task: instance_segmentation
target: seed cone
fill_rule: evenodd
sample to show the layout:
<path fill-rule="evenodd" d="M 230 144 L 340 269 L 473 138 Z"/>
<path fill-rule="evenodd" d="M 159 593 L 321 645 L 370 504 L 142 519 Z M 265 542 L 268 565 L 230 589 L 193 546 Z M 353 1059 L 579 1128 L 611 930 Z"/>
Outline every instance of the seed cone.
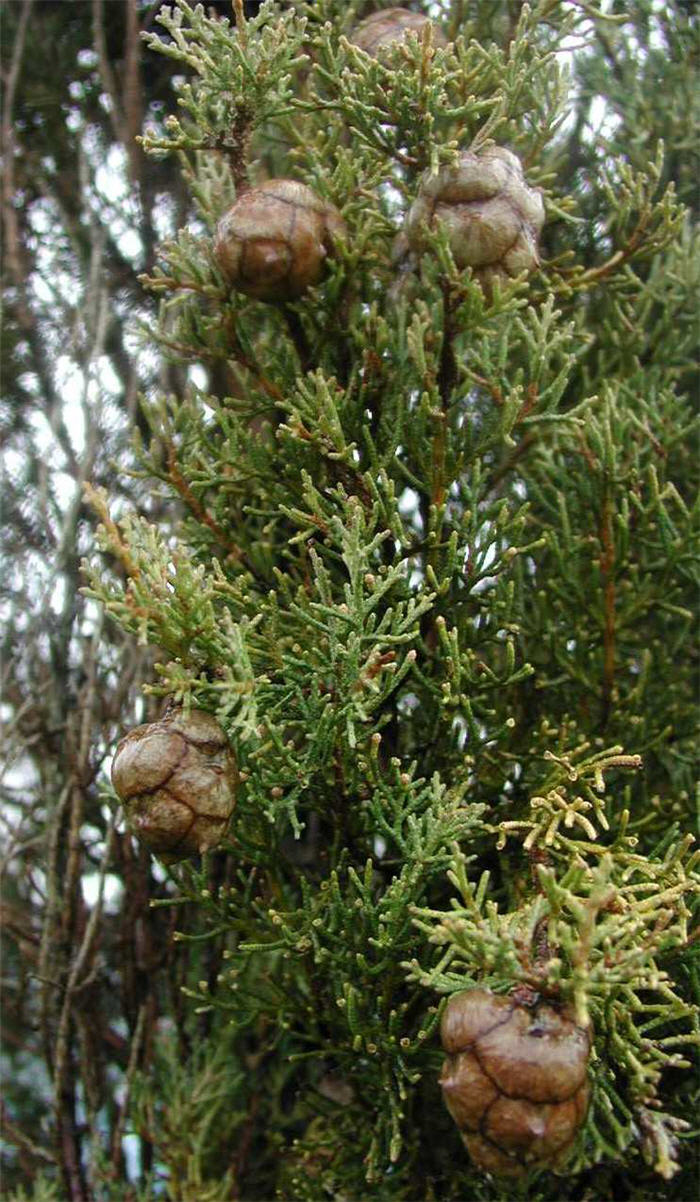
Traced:
<path fill-rule="evenodd" d="M 417 197 L 409 212 L 406 225 L 406 238 L 412 250 L 419 252 L 426 248 L 426 230 L 434 230 L 440 224 L 446 229 L 451 252 L 458 268 L 471 267 L 479 281 L 489 287 L 496 275 L 506 279 L 535 268 L 539 263 L 538 238 L 546 217 L 541 193 L 526 184 L 519 159 L 507 149 L 492 146 L 479 154 L 464 152 L 456 165 L 424 178 Z"/>
<path fill-rule="evenodd" d="M 242 193 L 219 222 L 214 241 L 213 253 L 220 270 L 231 287 L 254 298 L 267 301 L 282 301 L 296 299 L 309 287 L 320 281 L 335 238 L 345 233 L 345 226 L 338 210 L 302 183 L 288 179 L 274 179 Z"/>
<path fill-rule="evenodd" d="M 406 35 L 412 32 L 420 37 L 423 29 L 429 20 L 427 16 L 399 7 L 393 7 L 372 14 L 358 24 L 351 37 L 351 41 L 371 56 L 376 58 L 383 52 L 405 40 Z M 442 47 L 447 46 L 447 40 L 437 26 L 433 22 L 433 46 Z"/>
<path fill-rule="evenodd" d="M 535 1168 L 557 1168 L 564 1164 L 587 1112 L 589 1093 L 587 1070 L 591 1038 L 589 1030 L 577 1025 L 569 1008 L 556 1009 L 544 1003 L 531 1008 L 481 989 L 475 989 L 452 996 L 443 1014 L 441 1032 L 443 1047 L 447 1054 L 440 1077 L 444 1100 L 462 1135 L 474 1164 L 481 1170 L 504 1176 L 518 1177 Z"/>
<path fill-rule="evenodd" d="M 224 732 L 216 720 L 204 710 L 192 709 L 186 716 L 182 708 L 174 708 L 159 721 L 134 728 L 118 744 L 112 764 L 112 783 L 124 805 L 129 825 L 140 840 L 154 853 L 167 860 L 177 860 L 213 848 L 223 836 L 234 809 L 237 778 L 236 762 Z"/>

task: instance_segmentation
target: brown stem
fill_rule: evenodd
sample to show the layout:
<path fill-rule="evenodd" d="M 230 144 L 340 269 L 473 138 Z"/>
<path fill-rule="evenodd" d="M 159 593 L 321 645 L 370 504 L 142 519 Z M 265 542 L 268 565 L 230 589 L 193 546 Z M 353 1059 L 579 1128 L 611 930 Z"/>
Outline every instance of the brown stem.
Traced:
<path fill-rule="evenodd" d="M 444 504 L 446 492 L 445 470 L 447 443 L 447 415 L 453 391 L 457 381 L 457 366 L 454 351 L 454 338 L 453 305 L 449 283 L 444 282 L 442 287 L 443 299 L 443 334 L 437 378 L 437 384 L 441 405 L 441 412 L 436 417 L 437 426 L 433 441 L 431 502 L 437 509 Z"/>
<path fill-rule="evenodd" d="M 603 630 L 604 648 L 601 720 L 603 726 L 607 725 L 611 709 L 615 670 L 615 585 L 614 574 L 615 556 L 612 523 L 612 503 L 609 491 L 606 486 L 600 525 L 600 535 L 602 550 L 600 564 L 604 590 L 604 626 Z"/>
<path fill-rule="evenodd" d="M 242 1199 L 240 1184 L 245 1174 L 255 1129 L 257 1114 L 260 1103 L 260 1094 L 256 1092 L 251 1097 L 248 1109 L 248 1113 L 235 1157 L 234 1178 L 234 1187 L 235 1191 L 234 1198 Z"/>
<path fill-rule="evenodd" d="M 74 1074 L 72 1070 L 66 1075 L 61 1093 L 56 1100 L 59 1107 L 58 1120 L 58 1139 L 61 1155 L 61 1166 L 68 1202 L 92 1202 L 84 1177 L 81 1148 L 82 1141 L 77 1122 L 75 1108 Z"/>
<path fill-rule="evenodd" d="M 24 0 L 18 24 L 5 90 L 1 130 L 4 165 L 2 191 L 3 213 L 6 240 L 4 251 L 11 277 L 16 283 L 25 277 L 21 259 L 21 244 L 18 221 L 18 211 L 13 204 L 14 180 L 13 163 L 14 155 L 13 112 L 15 95 L 19 79 L 32 0 Z"/>
<path fill-rule="evenodd" d="M 120 95 L 107 44 L 104 22 L 104 0 L 92 0 L 93 30 L 94 47 L 98 57 L 98 68 L 102 84 L 110 98 L 110 116 L 115 138 L 123 147 L 127 156 L 131 181 L 135 185 L 140 184 L 140 153 L 136 138 L 142 123 L 142 98 L 139 68 L 140 46 L 139 14 L 136 0 L 126 0 L 126 23 L 124 53 L 124 92 Z"/>
<path fill-rule="evenodd" d="M 115 139 L 124 146 L 125 151 L 129 154 L 129 130 L 125 119 L 114 72 L 107 45 L 104 23 L 104 0 L 92 0 L 93 36 L 95 51 L 98 57 L 98 69 L 102 85 L 110 100 L 109 113 Z"/>
<path fill-rule="evenodd" d="M 2 119 L 0 129 L 3 164 L 2 181 L 2 207 L 4 258 L 8 275 L 16 290 L 16 299 L 8 307 L 29 342 L 34 368 L 39 378 L 42 394 L 48 403 L 53 429 L 72 471 L 75 467 L 75 457 L 70 438 L 60 417 L 61 405 L 54 385 L 51 365 L 44 342 L 38 334 L 35 317 L 28 298 L 27 283 L 31 268 L 23 241 L 20 222 L 21 206 L 15 204 L 15 165 L 14 103 L 25 47 L 27 26 L 32 10 L 32 0 L 24 0 L 21 11 L 4 92 Z"/>
<path fill-rule="evenodd" d="M 193 492 L 180 470 L 176 457 L 175 449 L 172 443 L 168 443 L 167 458 L 170 481 L 180 496 L 197 519 L 209 528 L 230 557 L 240 562 L 245 562 L 245 557 L 240 548 L 229 539 L 226 533 L 211 516 Z"/>
<path fill-rule="evenodd" d="M 252 363 L 246 354 L 232 320 L 227 320 L 225 324 L 226 333 L 236 354 L 236 363 L 241 365 L 253 378 L 256 385 L 272 399 L 279 402 L 283 399 L 283 394 L 278 386 L 259 373 L 256 365 Z"/>
<path fill-rule="evenodd" d="M 499 485 L 502 479 L 509 474 L 518 461 L 528 450 L 535 440 L 535 436 L 533 432 L 528 432 L 505 460 L 501 464 L 492 475 L 491 482 L 491 488 L 494 489 Z"/>
<path fill-rule="evenodd" d="M 457 364 L 454 349 L 454 338 L 455 334 L 454 319 L 454 307 L 449 283 L 445 282 L 442 287 L 443 299 L 443 334 L 437 382 L 441 400 L 443 411 L 447 412 L 451 399 L 453 390 L 457 382 Z"/>
<path fill-rule="evenodd" d="M 120 1103 L 117 1118 L 113 1128 L 111 1146 L 111 1161 L 115 1176 L 120 1172 L 123 1158 L 122 1140 L 126 1119 L 128 1112 L 133 1081 L 141 1055 L 147 1016 L 148 1005 L 145 1001 L 140 1008 L 135 1029 L 132 1037 L 125 1079 L 124 1093 Z"/>
<path fill-rule="evenodd" d="M 86 501 L 96 513 L 109 539 L 109 548 L 121 563 L 127 576 L 131 579 L 138 580 L 142 572 L 131 555 L 130 551 L 123 538 L 119 529 L 110 514 L 105 490 L 93 488 L 87 481 L 84 486 L 84 495 Z"/>
<path fill-rule="evenodd" d="M 432 566 L 439 577 L 437 561 L 443 518 L 442 511 L 445 504 L 447 490 L 446 473 L 447 445 L 447 416 L 453 390 L 457 381 L 457 366 L 454 351 L 453 303 L 449 283 L 444 282 L 442 287 L 443 299 L 443 335 L 436 383 L 440 399 L 440 410 L 434 414 L 435 428 L 432 443 L 431 481 L 430 504 L 436 515 L 436 525 L 432 532 L 434 540 L 428 551 L 427 564 Z M 438 644 L 435 626 L 437 611 L 425 616 L 424 636 L 428 645 L 432 649 Z M 425 530 L 429 529 L 429 512 L 424 516 Z"/>
<path fill-rule="evenodd" d="M 614 252 L 606 261 L 599 265 L 577 274 L 578 270 L 575 266 L 570 269 L 562 269 L 559 274 L 564 278 L 568 276 L 573 276 L 576 287 L 589 286 L 601 279 L 618 270 L 633 256 L 642 241 L 643 236 L 649 223 L 650 212 L 648 207 L 641 213 L 635 228 L 629 237 L 624 247 Z"/>
<path fill-rule="evenodd" d="M 127 132 L 126 150 L 132 165 L 132 175 L 135 180 L 138 176 L 138 152 L 136 139 L 141 130 L 142 123 L 143 103 L 139 65 L 141 44 L 137 0 L 127 0 L 126 11 L 126 25 L 124 55 L 124 109 Z"/>
<path fill-rule="evenodd" d="M 293 343 L 297 352 L 303 374 L 310 372 L 313 362 L 311 348 L 299 317 L 297 313 L 286 305 L 282 305 L 281 308 Z"/>

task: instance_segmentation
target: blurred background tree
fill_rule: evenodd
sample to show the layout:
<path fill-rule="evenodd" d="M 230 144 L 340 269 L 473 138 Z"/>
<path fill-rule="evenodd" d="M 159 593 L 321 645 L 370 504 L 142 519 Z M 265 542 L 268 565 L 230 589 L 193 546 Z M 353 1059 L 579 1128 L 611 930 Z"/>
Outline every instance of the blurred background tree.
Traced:
<path fill-rule="evenodd" d="M 137 278 L 153 262 L 157 242 L 187 221 L 190 197 L 170 165 L 146 157 L 135 139 L 146 119 L 156 125 L 171 98 L 172 64 L 145 51 L 140 32 L 151 27 L 158 5 L 136 0 L 23 0 L 2 6 L 3 405 L 0 429 L 3 451 L 1 526 L 6 566 L 2 581 L 3 846 L 2 850 L 4 1139 L 2 1178 L 4 1191 L 49 1166 L 63 1197 L 92 1198 L 85 1176 L 85 1142 L 97 1139 L 116 1178 L 122 1179 L 127 1071 L 144 1062 L 152 1028 L 162 1013 L 173 1014 L 172 985 L 167 984 L 167 922 L 148 910 L 148 900 L 161 886 L 153 876 L 150 859 L 114 827 L 97 794 L 104 757 L 127 714 L 144 714 L 137 687 L 147 672 L 149 653 L 104 623 L 95 605 L 80 597 L 80 558 L 93 543 L 94 518 L 82 500 L 85 481 L 101 482 L 160 517 L 173 507 L 124 472 L 134 425 L 139 425 L 138 391 L 149 387 L 182 388 L 188 372 L 157 357 L 136 330 L 152 306 Z"/>

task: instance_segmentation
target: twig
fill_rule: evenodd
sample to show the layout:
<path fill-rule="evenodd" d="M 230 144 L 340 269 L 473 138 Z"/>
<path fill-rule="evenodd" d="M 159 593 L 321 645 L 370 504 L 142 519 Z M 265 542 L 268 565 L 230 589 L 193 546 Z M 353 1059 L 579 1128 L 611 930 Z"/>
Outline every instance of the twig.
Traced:
<path fill-rule="evenodd" d="M 173 443 L 169 442 L 167 446 L 168 478 L 182 499 L 197 519 L 211 530 L 217 540 L 233 559 L 245 563 L 245 556 L 241 549 L 229 539 L 226 533 L 208 512 L 193 492 L 179 468 Z"/>
<path fill-rule="evenodd" d="M 120 96 L 106 41 L 104 25 L 104 0 L 92 0 L 93 32 L 94 45 L 98 60 L 98 70 L 104 88 L 110 99 L 110 117 L 116 140 L 124 147 L 129 163 L 129 173 L 133 183 L 138 185 L 140 173 L 138 169 L 138 147 L 135 141 L 135 134 L 140 126 L 140 93 L 138 75 L 138 15 L 134 0 L 126 0 L 125 90 L 124 104 Z"/>
<path fill-rule="evenodd" d="M 240 1182 L 244 1175 L 255 1129 L 255 1124 L 260 1102 L 260 1096 L 257 1092 L 252 1095 L 248 1109 L 248 1113 L 242 1135 L 235 1158 L 234 1173 L 234 1187 L 236 1191 L 235 1198 L 242 1198 L 240 1191 Z"/>
<path fill-rule="evenodd" d="M 600 526 L 600 536 L 602 548 L 600 564 L 604 587 L 604 621 L 603 638 L 604 650 L 601 721 L 603 726 L 607 725 L 611 710 L 615 671 L 615 589 L 614 570 L 615 556 L 612 526 L 612 503 L 608 486 L 606 482 Z"/>
<path fill-rule="evenodd" d="M 302 371 L 305 374 L 310 371 L 313 363 L 311 348 L 299 317 L 297 313 L 286 305 L 281 305 L 280 307 L 287 324 L 290 335 L 298 355 Z"/>
<path fill-rule="evenodd" d="M 13 116 L 14 100 L 20 73 L 32 0 L 23 0 L 5 91 L 1 131 L 4 164 L 2 194 L 6 237 L 5 254 L 12 279 L 17 281 L 25 277 L 22 271 L 17 211 L 13 205 L 14 177 L 13 167 L 14 149 Z"/>
<path fill-rule="evenodd" d="M 130 1045 L 129 1059 L 125 1075 L 123 1093 L 112 1136 L 111 1160 L 115 1173 L 118 1173 L 123 1155 L 122 1138 L 128 1112 L 133 1081 L 137 1069 L 143 1043 L 147 1011 L 150 1004 L 146 1001 L 140 1005 L 136 1024 Z"/>
<path fill-rule="evenodd" d="M 443 302 L 443 334 L 437 382 L 444 412 L 448 409 L 451 399 L 452 393 L 457 381 L 457 364 L 454 351 L 454 336 L 455 332 L 453 319 L 454 311 L 449 283 L 445 281 L 442 286 Z"/>
<path fill-rule="evenodd" d="M 32 1157 L 49 1165 L 55 1165 L 55 1157 L 50 1151 L 33 1142 L 30 1137 L 12 1122 L 8 1117 L 4 1103 L 0 1103 L 0 1122 L 4 1136 L 19 1148 L 29 1153 Z"/>

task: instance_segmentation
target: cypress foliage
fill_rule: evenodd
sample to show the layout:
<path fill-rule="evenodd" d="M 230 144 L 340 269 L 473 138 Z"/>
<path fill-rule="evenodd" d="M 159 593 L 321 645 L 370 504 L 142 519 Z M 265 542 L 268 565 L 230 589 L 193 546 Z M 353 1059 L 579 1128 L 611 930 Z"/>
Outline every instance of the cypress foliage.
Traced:
<path fill-rule="evenodd" d="M 698 583 L 695 301 L 700 261 L 695 220 L 692 63 L 699 34 L 684 4 L 571 2 L 412 4 L 435 21 L 446 43 L 427 25 L 374 56 L 351 41 L 357 22 L 379 7 L 350 0 L 263 4 L 255 18 L 222 19 L 182 0 L 162 9 L 149 48 L 173 59 L 180 79 L 177 111 L 145 134 L 147 150 L 180 165 L 197 215 L 162 251 L 144 285 L 162 297 L 158 325 L 143 334 L 166 359 L 191 368 L 186 392 L 141 398 L 152 438 L 138 447 L 138 470 L 179 503 L 178 522 L 161 529 L 135 513 L 114 514 L 103 491 L 92 490 L 104 554 L 89 563 L 90 593 L 122 627 L 159 650 L 153 694 L 212 712 L 227 733 L 241 770 L 236 809 L 223 847 L 169 868 L 165 904 L 184 916 L 174 939 L 192 953 L 182 991 L 196 1019 L 192 1052 L 184 1062 L 163 1027 L 149 1072 L 134 1080 L 131 1125 L 154 1145 L 153 1171 L 137 1196 L 178 1200 L 323 1199 L 689 1198 L 692 1194 L 699 986 L 692 930 L 700 879 L 693 845 L 697 656 L 692 636 Z M 440 1097 L 440 1019 L 448 995 L 474 987 L 566 1005 L 592 1032 L 590 1110 L 563 1178 L 544 1166 L 508 1184 L 474 1166 Z M 511 149 L 546 204 L 538 270 L 487 286 L 455 263 L 444 227 L 426 228 L 420 253 L 405 245 L 402 228 L 423 179 L 492 144 Z M 321 281 L 296 300 L 259 301 L 229 288 L 212 253 L 216 225 L 241 191 L 273 177 L 294 178 L 341 212 L 345 225 Z"/>

